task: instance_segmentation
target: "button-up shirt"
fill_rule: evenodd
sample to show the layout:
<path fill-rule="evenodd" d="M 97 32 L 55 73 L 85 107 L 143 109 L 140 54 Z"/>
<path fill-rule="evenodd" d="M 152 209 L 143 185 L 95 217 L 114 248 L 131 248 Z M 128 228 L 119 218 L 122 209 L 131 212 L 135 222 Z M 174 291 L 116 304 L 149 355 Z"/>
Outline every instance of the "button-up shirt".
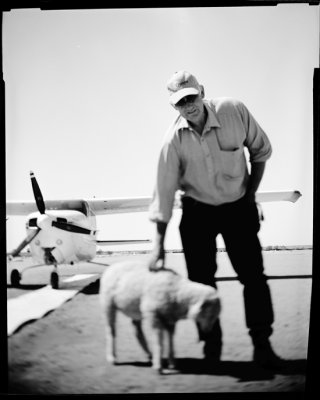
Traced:
<path fill-rule="evenodd" d="M 150 221 L 158 221 L 167 222 L 171 219 L 176 190 L 182 190 L 184 195 L 204 203 L 215 205 L 220 205 L 238 200 L 245 194 L 249 176 L 245 148 L 248 149 L 249 163 L 264 162 L 271 156 L 272 148 L 267 136 L 243 103 L 234 99 L 226 98 L 220 98 L 211 100 L 204 100 L 204 104 L 207 110 L 207 120 L 201 136 L 191 127 L 186 119 L 179 115 L 170 127 L 165 137 L 161 150 L 158 164 L 155 188 L 152 202 L 150 206 Z"/>

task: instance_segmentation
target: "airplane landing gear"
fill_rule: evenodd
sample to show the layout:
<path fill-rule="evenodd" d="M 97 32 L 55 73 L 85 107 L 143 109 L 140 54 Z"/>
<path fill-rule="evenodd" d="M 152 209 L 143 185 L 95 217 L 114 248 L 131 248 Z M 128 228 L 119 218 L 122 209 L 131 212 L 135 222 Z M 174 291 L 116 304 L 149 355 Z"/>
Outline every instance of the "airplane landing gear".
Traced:
<path fill-rule="evenodd" d="M 21 279 L 21 275 L 19 271 L 17 269 L 13 269 L 10 276 L 11 285 L 14 287 L 18 287 L 20 284 Z"/>
<path fill-rule="evenodd" d="M 20 283 L 22 278 L 22 274 L 27 270 L 47 265 L 48 264 L 42 264 L 40 265 L 35 265 L 29 266 L 20 271 L 17 269 L 12 269 L 10 276 L 10 280 L 11 286 L 16 288 L 21 287 Z M 51 273 L 50 278 L 50 283 L 52 288 L 54 289 L 58 289 L 59 288 L 59 284 L 58 265 L 54 263 L 54 268 Z"/>
<path fill-rule="evenodd" d="M 50 282 L 53 289 L 58 289 L 59 287 L 59 277 L 57 271 L 57 265 L 55 265 L 55 267 L 54 271 L 52 271 L 50 278 Z"/>

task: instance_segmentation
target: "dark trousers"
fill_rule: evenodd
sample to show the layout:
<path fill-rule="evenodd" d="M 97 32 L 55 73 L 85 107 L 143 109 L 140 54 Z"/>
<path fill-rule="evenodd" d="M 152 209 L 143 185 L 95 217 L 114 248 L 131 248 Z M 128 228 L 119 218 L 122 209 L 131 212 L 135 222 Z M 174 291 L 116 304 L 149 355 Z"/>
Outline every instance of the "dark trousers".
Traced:
<path fill-rule="evenodd" d="M 183 211 L 180 226 L 180 233 L 185 256 L 189 279 L 216 287 L 215 274 L 217 270 L 216 255 L 216 238 L 218 234 L 222 235 L 230 261 L 240 281 L 243 285 L 243 289 L 246 323 L 254 344 L 258 344 L 268 339 L 272 332 L 273 310 L 270 292 L 264 272 L 261 244 L 257 235 L 260 228 L 259 214 L 255 203 L 250 203 L 244 199 L 218 206 L 208 205 L 189 198 L 183 198 Z M 208 356 L 219 356 L 222 348 L 222 334 L 219 320 L 214 326 L 213 331 L 205 337 L 199 332 L 205 342 L 204 353 Z"/>

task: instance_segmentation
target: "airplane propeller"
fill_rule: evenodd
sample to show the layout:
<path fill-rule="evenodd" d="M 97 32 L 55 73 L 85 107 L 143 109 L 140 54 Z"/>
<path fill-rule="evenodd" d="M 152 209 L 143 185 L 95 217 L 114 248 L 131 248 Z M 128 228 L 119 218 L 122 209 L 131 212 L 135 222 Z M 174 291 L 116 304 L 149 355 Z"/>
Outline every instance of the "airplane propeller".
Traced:
<path fill-rule="evenodd" d="M 9 256 L 14 257 L 18 256 L 21 251 L 35 238 L 40 231 L 42 229 L 38 228 L 35 232 L 32 232 L 22 241 L 20 245 L 9 254 Z"/>
<path fill-rule="evenodd" d="M 67 232 L 86 234 L 91 234 L 92 232 L 91 230 L 78 226 L 66 223 L 67 222 L 52 221 L 52 226 L 53 226 L 62 230 L 69 231 Z"/>
<path fill-rule="evenodd" d="M 31 183 L 32 185 L 33 191 L 36 203 L 38 209 L 41 214 L 45 214 L 45 205 L 41 191 L 33 172 L 31 170 L 30 172 Z"/>
<path fill-rule="evenodd" d="M 41 214 L 45 214 L 45 203 L 39 186 L 33 172 L 31 170 L 30 174 L 33 191 L 35 199 L 38 209 Z M 87 234 L 91 234 L 92 232 L 91 230 L 65 222 L 59 221 L 51 221 L 51 226 L 53 226 L 59 229 L 74 233 Z"/>
<path fill-rule="evenodd" d="M 31 232 L 21 243 L 20 245 L 9 254 L 9 256 L 14 257 L 18 256 L 21 251 L 32 241 L 43 228 L 49 226 L 53 226 L 59 229 L 73 233 L 88 234 L 94 233 L 94 231 L 75 225 L 60 221 L 51 221 L 45 212 L 45 203 L 41 191 L 34 174 L 31 170 L 30 175 L 33 192 L 36 204 L 39 211 L 41 215 L 37 220 L 37 229 L 35 232 Z"/>

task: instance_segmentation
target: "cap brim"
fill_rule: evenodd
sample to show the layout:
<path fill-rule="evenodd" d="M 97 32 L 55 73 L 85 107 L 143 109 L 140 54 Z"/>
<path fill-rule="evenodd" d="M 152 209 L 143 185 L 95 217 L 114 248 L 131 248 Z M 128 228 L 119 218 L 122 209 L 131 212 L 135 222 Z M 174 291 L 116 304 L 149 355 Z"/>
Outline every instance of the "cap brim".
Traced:
<path fill-rule="evenodd" d="M 169 100 L 171 104 L 175 105 L 177 103 L 184 97 L 190 95 L 197 95 L 201 92 L 200 91 L 194 88 L 190 87 L 188 88 L 184 88 L 176 92 L 171 95 Z"/>

